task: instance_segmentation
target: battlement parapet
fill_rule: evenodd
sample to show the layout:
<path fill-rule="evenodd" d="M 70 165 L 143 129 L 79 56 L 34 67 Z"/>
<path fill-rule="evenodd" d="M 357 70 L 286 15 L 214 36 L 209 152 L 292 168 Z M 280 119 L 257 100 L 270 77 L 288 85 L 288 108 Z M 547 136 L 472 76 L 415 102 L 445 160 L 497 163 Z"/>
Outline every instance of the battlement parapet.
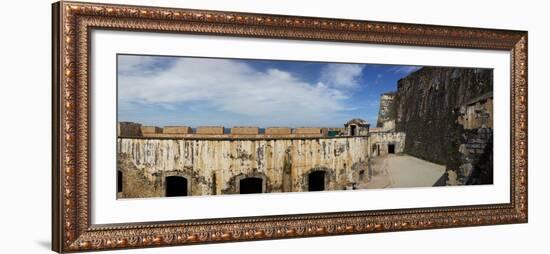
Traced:
<path fill-rule="evenodd" d="M 188 126 L 167 126 L 163 127 L 151 126 L 145 126 L 139 123 L 127 122 L 119 122 L 117 128 L 118 138 L 161 138 L 165 139 L 174 138 L 199 139 L 293 139 L 300 138 L 349 137 L 349 133 L 355 133 L 350 136 L 367 136 L 368 132 L 349 132 L 344 128 L 328 127 L 301 127 L 297 128 L 283 127 L 268 127 L 264 129 L 254 126 L 238 126 L 227 129 L 222 126 L 201 126 L 194 129 Z"/>
<path fill-rule="evenodd" d="M 288 135 L 292 134 L 292 129 L 287 127 L 271 127 L 265 129 L 265 134 L 268 135 Z"/>
<path fill-rule="evenodd" d="M 193 133 L 191 127 L 185 126 L 164 126 L 166 127 L 162 128 L 162 133 L 165 134 L 191 134 Z"/>
<path fill-rule="evenodd" d="M 197 128 L 195 133 L 197 134 L 204 135 L 223 135 L 224 133 L 224 127 L 222 126 L 202 126 Z"/>
<path fill-rule="evenodd" d="M 163 132 L 162 128 L 161 128 L 154 126 L 141 126 L 141 132 L 143 135 L 152 134 L 156 134 L 161 133 Z"/>
<path fill-rule="evenodd" d="M 258 135 L 259 133 L 259 128 L 257 127 L 233 127 L 232 129 L 231 127 L 230 133 L 233 135 Z"/>

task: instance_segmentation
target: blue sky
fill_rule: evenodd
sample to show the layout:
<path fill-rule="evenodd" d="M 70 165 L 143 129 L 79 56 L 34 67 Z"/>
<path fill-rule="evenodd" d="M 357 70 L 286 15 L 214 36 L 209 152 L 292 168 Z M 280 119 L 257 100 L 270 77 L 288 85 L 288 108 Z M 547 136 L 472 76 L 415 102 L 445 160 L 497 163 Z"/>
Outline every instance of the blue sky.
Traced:
<path fill-rule="evenodd" d="M 382 93 L 396 90 L 397 81 L 419 68 L 415 66 L 284 61 L 152 56 L 118 55 L 118 120 L 159 126 L 182 125 L 194 127 L 212 125 L 229 127 L 236 126 L 247 126 L 270 127 L 278 126 L 299 127 L 309 126 L 326 127 L 342 127 L 344 123 L 353 118 L 362 118 L 375 125 L 379 107 L 379 98 Z"/>

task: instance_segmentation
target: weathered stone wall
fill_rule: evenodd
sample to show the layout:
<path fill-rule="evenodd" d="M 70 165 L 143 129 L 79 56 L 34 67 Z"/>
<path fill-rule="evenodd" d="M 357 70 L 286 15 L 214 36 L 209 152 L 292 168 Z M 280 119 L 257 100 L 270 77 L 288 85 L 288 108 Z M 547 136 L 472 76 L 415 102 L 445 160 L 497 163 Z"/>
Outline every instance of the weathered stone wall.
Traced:
<path fill-rule="evenodd" d="M 128 137 L 139 137 L 143 135 L 141 130 L 142 126 L 141 124 L 130 122 L 119 122 L 117 125 L 117 136 L 124 135 Z"/>
<path fill-rule="evenodd" d="M 492 92 L 478 97 L 472 100 L 466 104 L 460 107 L 457 119 L 458 124 L 462 125 L 464 129 L 469 130 L 481 128 L 493 128 L 493 103 Z"/>
<path fill-rule="evenodd" d="M 398 132 L 376 131 L 370 133 L 369 142 L 370 146 L 370 157 L 375 156 L 384 155 L 389 153 L 389 146 L 392 145 L 394 146 L 394 153 L 396 154 L 403 153 L 405 148 L 405 144 L 406 136 L 404 132 Z"/>
<path fill-rule="evenodd" d="M 184 176 L 190 181 L 191 195 L 229 194 L 238 192 L 237 188 L 238 180 L 249 176 L 262 177 L 266 182 L 266 192 L 286 192 L 307 191 L 307 176 L 311 171 L 322 170 L 326 172 L 327 183 L 326 190 L 333 190 L 350 188 L 356 179 L 365 178 L 367 167 L 369 137 L 336 137 L 331 138 L 247 139 L 170 139 L 118 138 L 118 165 L 123 174 L 124 182 L 139 182 L 138 187 L 124 185 L 123 191 L 118 197 L 147 197 L 164 196 L 164 178 L 173 175 Z"/>
<path fill-rule="evenodd" d="M 162 133 L 165 134 L 188 134 L 192 133 L 192 129 L 190 127 L 186 126 L 166 126 L 162 129 Z"/>
<path fill-rule="evenodd" d="M 458 140 L 459 147 L 460 159 L 454 164 L 448 164 L 450 170 L 453 170 L 452 175 L 456 175 L 456 179 L 450 179 L 449 184 L 488 184 L 493 183 L 493 104 L 492 93 L 488 93 L 472 100 L 465 105 L 461 106 L 459 110 L 455 113 L 458 125 L 462 126 L 464 132 Z"/>
<path fill-rule="evenodd" d="M 141 133 L 144 135 L 155 134 L 159 134 L 163 132 L 163 129 L 156 126 L 141 126 Z"/>
<path fill-rule="evenodd" d="M 230 134 L 245 135 L 258 135 L 259 133 L 259 128 L 257 127 L 233 127 L 230 132 L 232 133 Z"/>
<path fill-rule="evenodd" d="M 265 130 L 265 134 L 268 135 L 290 135 L 292 130 L 290 129 L 292 128 L 284 127 L 274 127 L 270 128 L 266 128 Z"/>
<path fill-rule="evenodd" d="M 460 159 L 458 165 L 453 165 L 448 169 L 453 171 L 452 175 L 456 174 L 456 179 L 450 179 L 449 184 L 492 184 L 493 182 L 493 130 L 489 128 L 480 128 L 472 130 L 465 130 L 463 142 L 459 145 Z"/>
<path fill-rule="evenodd" d="M 478 179 L 470 179 L 473 175 L 461 175 L 461 172 L 492 171 L 492 162 L 490 167 L 465 170 L 459 169 L 467 163 L 475 165 L 482 153 L 477 156 L 464 155 L 464 149 L 460 150 L 462 145 L 485 144 L 492 142 L 492 134 L 485 135 L 492 132 L 492 105 L 493 71 L 489 69 L 455 68 L 425 67 L 398 81 L 398 90 L 395 98 L 396 116 L 396 131 L 405 132 L 407 136 L 404 152 L 411 155 L 433 162 L 446 165 L 448 170 L 458 173 L 460 178 L 467 182 L 487 183 Z M 480 150 L 484 150 L 486 145 L 481 145 Z M 471 134 L 480 132 L 484 135 Z M 488 130 L 480 131 L 481 127 Z M 482 137 L 483 141 L 478 140 Z"/>
<path fill-rule="evenodd" d="M 395 127 L 396 112 L 395 107 L 395 100 L 396 92 L 389 92 L 381 95 L 380 100 L 380 104 L 378 117 L 377 122 L 377 127 L 382 128 L 389 130 Z"/>

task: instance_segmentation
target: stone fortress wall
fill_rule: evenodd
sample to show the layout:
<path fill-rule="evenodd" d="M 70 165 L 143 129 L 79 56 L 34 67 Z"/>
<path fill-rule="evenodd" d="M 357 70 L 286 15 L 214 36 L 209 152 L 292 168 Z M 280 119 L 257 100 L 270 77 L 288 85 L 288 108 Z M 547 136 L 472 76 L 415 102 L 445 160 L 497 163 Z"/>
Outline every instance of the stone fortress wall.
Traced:
<path fill-rule="evenodd" d="M 405 153 L 434 163 L 445 165 L 447 169 L 447 184 L 452 185 L 475 184 L 493 184 L 493 73 L 493 69 L 465 68 L 450 68 L 424 67 L 410 74 L 406 77 L 398 81 L 398 88 L 392 103 L 395 110 L 394 118 L 396 131 L 407 133 L 407 139 L 405 143 Z"/>
<path fill-rule="evenodd" d="M 162 128 L 121 121 L 118 125 L 118 154 L 119 198 L 148 197 L 166 196 L 169 177 L 175 176 L 185 180 L 185 195 L 213 195 L 242 193 L 243 185 L 247 179 L 256 179 L 261 186 L 261 192 L 296 192 L 316 190 L 338 190 L 353 189 L 356 184 L 369 181 L 368 164 L 369 157 L 387 153 L 389 142 L 394 146 L 393 153 L 403 152 L 404 136 L 379 131 L 369 132 L 369 124 L 359 119 L 354 119 L 341 128 L 289 128 L 283 127 L 267 128 L 260 133 L 260 127 L 232 127 L 228 133 L 224 133 L 224 127 L 199 127 L 195 129 L 184 126 L 169 126 Z M 374 153 L 372 146 L 383 148 Z M 317 181 L 315 187 L 309 186 L 313 181 Z"/>
<path fill-rule="evenodd" d="M 121 122 L 118 126 L 118 197 L 156 197 L 168 195 L 173 182 L 177 183 L 181 195 L 213 195 L 239 193 L 289 192 L 350 189 L 368 184 L 372 173 L 369 164 L 373 157 L 394 153 L 402 153 L 446 167 L 446 174 L 435 185 L 491 184 L 493 167 L 492 157 L 493 121 L 493 71 L 487 69 L 423 67 L 397 82 L 397 91 L 381 94 L 377 126 L 373 128 L 364 120 L 352 119 L 341 128 L 293 128 L 281 127 L 261 129 L 257 127 L 233 127 L 228 131 L 221 126 L 200 127 L 195 129 L 185 126 L 167 126 L 163 128 L 142 125 L 137 123 Z"/>

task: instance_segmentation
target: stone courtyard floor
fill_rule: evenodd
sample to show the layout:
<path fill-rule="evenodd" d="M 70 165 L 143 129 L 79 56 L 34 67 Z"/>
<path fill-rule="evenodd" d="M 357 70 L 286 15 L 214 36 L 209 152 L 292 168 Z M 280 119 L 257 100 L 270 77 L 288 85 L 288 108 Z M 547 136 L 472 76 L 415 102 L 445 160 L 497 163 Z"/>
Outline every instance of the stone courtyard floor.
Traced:
<path fill-rule="evenodd" d="M 387 155 L 373 158 L 371 162 L 372 176 L 371 180 L 367 183 L 360 184 L 359 189 L 401 188 L 406 187 L 431 187 L 441 178 L 445 171 L 445 167 L 441 165 L 436 164 L 407 155 Z"/>

